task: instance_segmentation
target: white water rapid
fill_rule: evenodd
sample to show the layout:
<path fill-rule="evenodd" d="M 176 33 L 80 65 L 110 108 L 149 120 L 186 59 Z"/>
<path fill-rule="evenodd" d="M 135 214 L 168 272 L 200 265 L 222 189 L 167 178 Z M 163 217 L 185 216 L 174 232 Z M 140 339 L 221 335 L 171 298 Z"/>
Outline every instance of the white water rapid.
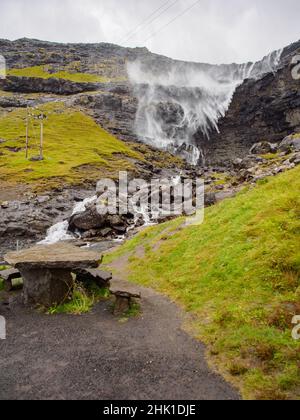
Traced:
<path fill-rule="evenodd" d="M 65 221 L 59 222 L 54 225 L 48 229 L 46 237 L 43 241 L 39 242 L 39 244 L 48 245 L 56 243 L 60 241 L 72 240 L 75 237 L 68 232 L 69 223 L 66 219 Z M 87 205 L 97 200 L 97 196 L 93 196 L 82 201 L 76 204 L 73 210 L 72 215 L 84 212 Z"/>
<path fill-rule="evenodd" d="M 60 241 L 63 241 L 75 239 L 75 236 L 68 232 L 69 223 L 68 220 L 64 220 L 55 224 L 48 229 L 46 237 L 43 241 L 38 243 L 42 245 L 47 245 L 54 244 Z M 157 224 L 158 216 L 157 214 L 151 214 L 151 209 L 149 208 L 149 204 L 142 204 L 134 207 L 134 222 L 132 226 L 127 228 L 127 233 L 134 229 L 139 223 L 142 218 L 144 228 L 145 227 L 150 226 Z M 76 204 L 73 210 L 72 215 L 81 213 L 85 211 L 88 204 L 96 202 L 97 198 L 97 194 Z M 180 175 L 170 178 L 170 184 L 174 187 L 181 182 L 181 177 Z M 149 197 L 149 187 L 148 185 L 144 192 L 144 198 L 147 198 L 144 202 L 148 201 Z M 126 235 L 122 236 L 115 237 L 115 242 L 121 242 L 125 239 Z"/>

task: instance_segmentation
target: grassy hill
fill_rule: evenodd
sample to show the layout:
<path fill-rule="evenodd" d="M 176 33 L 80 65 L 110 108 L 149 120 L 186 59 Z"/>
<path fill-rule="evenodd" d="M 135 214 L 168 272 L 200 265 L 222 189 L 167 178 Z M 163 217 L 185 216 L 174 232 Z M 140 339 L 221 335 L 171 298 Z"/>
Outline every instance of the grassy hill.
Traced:
<path fill-rule="evenodd" d="M 95 180 L 104 175 L 112 175 L 122 169 L 128 169 L 132 168 L 126 157 L 143 160 L 143 156 L 128 145 L 108 133 L 95 123 L 93 119 L 76 109 L 66 107 L 61 101 L 41 106 L 37 109 L 31 109 L 30 113 L 36 116 L 43 112 L 47 117 L 44 123 L 44 160 L 39 162 L 31 162 L 25 158 L 25 131 L 26 109 L 16 109 L 9 113 L 3 109 L 0 113 L 0 170 L 0 176 L 2 181 L 14 183 L 35 183 L 41 189 L 50 185 L 61 183 L 77 184 L 89 180 Z M 29 158 L 39 154 L 40 122 L 31 116 L 29 128 Z"/>
<path fill-rule="evenodd" d="M 36 66 L 17 69 L 12 69 L 8 70 L 7 75 L 10 76 L 23 77 L 40 78 L 44 79 L 57 78 L 67 80 L 74 82 L 83 83 L 108 83 L 111 81 L 119 81 L 118 80 L 110 78 L 96 74 L 83 73 L 78 71 L 72 70 L 48 71 L 51 70 L 51 66 L 42 66 Z"/>
<path fill-rule="evenodd" d="M 300 314 L 300 167 L 263 182 L 257 188 L 245 190 L 235 197 L 206 210 L 205 222 L 200 226 L 185 227 L 183 218 L 147 229 L 112 254 L 105 257 L 108 265 L 121 256 L 127 256 L 128 265 L 121 274 L 127 276 L 133 282 L 152 287 L 165 294 L 183 306 L 192 316 L 189 327 L 195 336 L 207 343 L 209 359 L 226 377 L 240 388 L 245 398 L 269 399 L 300 399 L 300 343 L 292 338 L 292 316 Z"/>

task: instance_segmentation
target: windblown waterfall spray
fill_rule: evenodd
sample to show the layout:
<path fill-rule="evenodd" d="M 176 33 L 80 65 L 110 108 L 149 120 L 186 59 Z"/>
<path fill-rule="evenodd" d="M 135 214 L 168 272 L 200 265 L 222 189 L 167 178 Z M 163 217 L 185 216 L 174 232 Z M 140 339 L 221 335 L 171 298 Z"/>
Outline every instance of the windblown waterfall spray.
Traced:
<path fill-rule="evenodd" d="M 275 72 L 279 68 L 282 50 L 278 50 L 265 57 L 262 61 L 254 63 L 223 65 L 214 65 L 178 62 L 171 62 L 161 57 L 151 61 L 145 61 L 139 60 L 128 63 L 128 74 L 139 102 L 135 125 L 136 133 L 142 141 L 158 148 L 172 152 L 186 159 L 190 164 L 197 165 L 202 159 L 202 154 L 194 137 L 196 132 L 200 130 L 208 139 L 212 130 L 218 130 L 218 120 L 224 116 L 229 107 L 236 88 L 246 79 L 253 78 L 257 79 L 266 73 Z"/>

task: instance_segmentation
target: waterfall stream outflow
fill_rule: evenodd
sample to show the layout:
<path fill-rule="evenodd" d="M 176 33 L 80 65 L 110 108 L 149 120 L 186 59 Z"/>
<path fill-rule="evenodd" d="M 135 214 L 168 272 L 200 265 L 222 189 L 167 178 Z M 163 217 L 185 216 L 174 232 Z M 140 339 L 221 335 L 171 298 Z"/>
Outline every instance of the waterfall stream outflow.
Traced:
<path fill-rule="evenodd" d="M 179 155 L 195 166 L 201 159 L 202 154 L 194 138 L 199 129 L 206 138 L 210 138 L 210 132 L 214 130 L 218 131 L 218 123 L 228 110 L 235 91 L 246 79 L 258 79 L 268 73 L 275 73 L 280 65 L 281 57 L 283 50 L 277 50 L 255 63 L 224 65 L 213 65 L 176 62 L 167 62 L 164 66 L 154 62 L 146 63 L 136 61 L 128 63 L 127 67 L 129 78 L 134 88 L 138 103 L 138 107 L 135 124 L 135 131 L 140 140 L 157 148 Z"/>
<path fill-rule="evenodd" d="M 140 226 L 140 219 L 142 219 L 144 227 L 152 226 L 158 224 L 159 214 L 152 213 L 151 207 L 149 203 L 149 186 L 148 184 L 142 192 L 147 199 L 141 201 L 140 205 L 135 206 L 131 209 L 134 216 L 134 221 L 133 225 L 128 227 L 126 234 L 133 230 L 138 226 Z M 71 234 L 69 231 L 69 220 L 65 220 L 57 223 L 48 229 L 46 236 L 46 238 L 38 243 L 40 245 L 50 245 L 62 241 L 67 241 L 76 239 L 76 235 Z M 79 202 L 73 207 L 72 215 L 83 213 L 87 208 L 89 204 L 96 203 L 99 196 L 95 195 Z M 169 179 L 171 187 L 176 187 L 181 181 L 181 172 L 180 175 L 173 176 Z M 125 234 L 114 239 L 115 242 L 121 242 L 127 238 Z M 80 232 L 77 232 L 78 237 L 80 237 Z M 147 202 L 147 204 L 142 204 L 143 202 Z M 140 190 L 138 194 L 142 194 Z"/>
<path fill-rule="evenodd" d="M 68 234 L 68 230 L 69 224 L 67 220 L 65 220 L 65 221 L 57 223 L 48 229 L 46 238 L 38 243 L 38 244 L 43 245 L 50 245 L 59 242 L 59 241 L 70 240 L 74 239 L 74 237 L 70 234 Z"/>
<path fill-rule="evenodd" d="M 68 220 L 64 220 L 55 224 L 47 230 L 47 234 L 45 239 L 39 242 L 39 244 L 44 245 L 50 245 L 62 241 L 72 240 L 76 238 L 69 232 L 69 224 Z M 73 215 L 84 212 L 86 210 L 86 206 L 91 203 L 97 201 L 97 196 L 92 196 L 94 197 L 89 197 L 77 203 L 73 209 L 72 214 Z"/>

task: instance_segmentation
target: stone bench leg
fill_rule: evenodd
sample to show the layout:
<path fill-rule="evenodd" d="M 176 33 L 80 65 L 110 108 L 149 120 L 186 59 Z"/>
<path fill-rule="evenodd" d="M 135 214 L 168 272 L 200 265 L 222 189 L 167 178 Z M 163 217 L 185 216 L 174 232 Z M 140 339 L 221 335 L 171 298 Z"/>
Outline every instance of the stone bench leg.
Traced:
<path fill-rule="evenodd" d="M 130 297 L 116 296 L 116 298 L 114 310 L 114 315 L 117 316 L 123 315 L 126 312 L 130 309 L 132 303 L 132 299 Z"/>
<path fill-rule="evenodd" d="M 141 295 L 133 294 L 128 292 L 116 291 L 111 291 L 111 292 L 115 297 L 114 315 L 117 316 L 123 315 L 123 314 L 130 309 L 135 299 L 141 299 Z"/>
<path fill-rule="evenodd" d="M 25 305 L 41 305 L 45 307 L 49 307 L 65 303 L 73 293 L 74 281 L 70 271 L 62 269 L 25 269 L 19 268 L 23 279 L 24 286 L 23 287 L 23 296 Z"/>
<path fill-rule="evenodd" d="M 4 288 L 5 292 L 11 292 L 13 289 L 12 280 L 4 280 Z"/>

